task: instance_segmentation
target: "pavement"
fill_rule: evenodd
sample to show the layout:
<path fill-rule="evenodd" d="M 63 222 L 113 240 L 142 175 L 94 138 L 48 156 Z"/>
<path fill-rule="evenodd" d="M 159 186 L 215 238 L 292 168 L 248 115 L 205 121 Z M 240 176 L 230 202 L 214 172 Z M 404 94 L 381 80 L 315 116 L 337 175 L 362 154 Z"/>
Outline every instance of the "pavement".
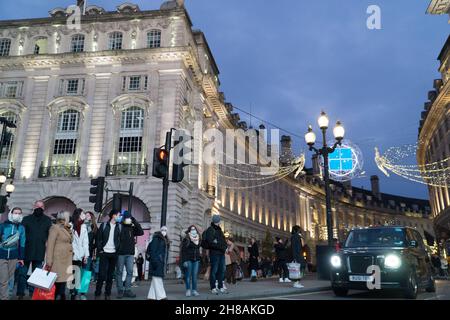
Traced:
<path fill-rule="evenodd" d="M 237 300 L 246 300 L 276 296 L 286 296 L 302 293 L 306 293 L 330 290 L 330 281 L 317 280 L 316 274 L 311 274 L 306 276 L 301 282 L 305 287 L 301 289 L 293 288 L 293 283 L 279 283 L 278 277 L 274 277 L 265 279 L 260 279 L 256 282 L 252 282 L 248 279 L 243 279 L 242 281 L 238 281 L 236 285 L 226 284 L 229 294 L 214 295 L 210 293 L 209 282 L 200 279 L 198 283 L 198 291 L 201 295 L 197 297 L 186 297 L 186 292 L 184 284 L 180 283 L 176 280 L 165 280 L 164 284 L 167 296 L 169 300 Z M 134 299 L 121 299 L 124 300 L 147 300 L 147 296 L 150 285 L 150 281 L 143 281 L 131 290 L 138 296 Z M 94 299 L 95 284 L 92 282 L 88 295 L 88 300 Z M 112 300 L 116 300 L 117 292 L 113 286 Z"/>

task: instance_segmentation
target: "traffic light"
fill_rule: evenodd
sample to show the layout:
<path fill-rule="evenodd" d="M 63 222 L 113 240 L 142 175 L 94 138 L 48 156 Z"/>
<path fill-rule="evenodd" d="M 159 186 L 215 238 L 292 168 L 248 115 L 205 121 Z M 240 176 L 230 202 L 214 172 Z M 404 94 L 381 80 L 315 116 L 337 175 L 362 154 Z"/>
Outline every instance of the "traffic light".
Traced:
<path fill-rule="evenodd" d="M 174 155 L 173 167 L 172 176 L 172 182 L 177 183 L 183 181 L 184 177 L 184 167 L 188 166 L 188 164 L 185 164 L 184 159 L 184 149 L 182 145 L 179 152 Z M 179 136 L 179 140 L 175 141 L 174 146 L 175 148 L 178 144 L 182 144 L 184 140 L 184 136 Z"/>
<path fill-rule="evenodd" d="M 112 210 L 121 212 L 122 210 L 122 202 L 121 195 L 120 193 L 117 193 L 113 194 Z"/>
<path fill-rule="evenodd" d="M 7 200 L 7 196 L 0 196 L 0 214 L 2 214 L 6 212 Z"/>
<path fill-rule="evenodd" d="M 90 203 L 94 203 L 94 208 L 95 212 L 100 212 L 102 211 L 103 203 L 103 195 L 104 191 L 105 177 L 98 177 L 97 179 L 93 179 L 91 180 L 91 184 L 90 193 L 93 195 L 89 197 L 89 201 Z"/>
<path fill-rule="evenodd" d="M 157 178 L 164 178 L 167 176 L 169 168 L 169 155 L 168 151 L 162 148 L 155 148 L 154 150 L 152 175 Z"/>

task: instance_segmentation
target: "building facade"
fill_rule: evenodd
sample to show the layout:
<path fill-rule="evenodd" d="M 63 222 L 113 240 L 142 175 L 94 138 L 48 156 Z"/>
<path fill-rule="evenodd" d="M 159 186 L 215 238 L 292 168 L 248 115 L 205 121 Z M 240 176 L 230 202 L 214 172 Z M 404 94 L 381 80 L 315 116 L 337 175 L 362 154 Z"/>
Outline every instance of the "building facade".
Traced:
<path fill-rule="evenodd" d="M 419 165 L 424 166 L 424 165 L 443 161 L 450 158 L 450 36 L 446 42 L 438 58 L 440 62 L 439 71 L 441 78 L 434 80 L 433 89 L 428 94 L 429 101 L 425 102 L 419 129 L 419 140 L 417 154 L 417 158 Z M 449 186 L 441 184 L 428 186 L 432 211 L 432 214 L 435 220 L 436 231 L 438 238 L 448 239 L 450 235 L 450 205 Z M 428 9 L 428 13 L 433 14 L 446 14 L 450 12 L 450 0 L 433 0 Z M 450 161 L 446 161 L 444 165 L 446 169 Z M 444 179 L 448 182 L 448 178 Z"/>
<path fill-rule="evenodd" d="M 90 179 L 106 175 L 107 187 L 114 190 L 128 190 L 130 183 L 134 182 L 133 214 L 146 228 L 146 236 L 139 240 L 138 247 L 143 251 L 151 229 L 158 230 L 160 225 L 162 182 L 151 175 L 153 148 L 163 145 L 166 132 L 173 128 L 193 131 L 200 124 L 202 131 L 213 128 L 223 132 L 227 129 L 239 129 L 245 132 L 249 129 L 220 91 L 219 71 L 203 33 L 193 28 L 188 14 L 180 1 L 168 1 L 158 10 L 145 11 L 132 4 L 123 4 L 114 11 L 91 5 L 87 7 L 79 29 L 67 28 L 67 10 L 60 8 L 52 10 L 49 18 L 0 21 L 0 115 L 16 123 L 17 128 L 9 130 L 0 159 L 0 170 L 15 182 L 16 190 L 9 200 L 9 206 L 19 206 L 30 213 L 34 200 L 45 199 L 47 215 L 76 208 L 94 209 L 89 200 Z M 269 183 L 255 185 L 249 177 L 236 184 L 226 184 L 226 178 L 235 174 L 236 168 L 198 162 L 185 168 L 185 179 L 181 184 L 170 183 L 167 222 L 172 243 L 169 260 L 172 265 L 179 254 L 179 240 L 185 229 L 192 224 L 208 227 L 213 213 L 221 214 L 223 230 L 233 235 L 243 250 L 252 236 L 261 241 L 268 230 L 273 236 L 288 237 L 291 227 L 297 224 L 303 227 L 309 247 L 326 240 L 325 203 L 321 179 L 308 172 L 296 179 L 291 173 Z M 399 223 L 416 227 L 421 231 L 432 231 L 426 202 L 380 194 L 349 187 L 336 184 L 333 192 L 335 235 L 343 238 L 343 231 L 352 227 L 386 223 Z M 292 154 L 290 137 L 283 137 L 280 163 L 289 165 Z M 201 159 L 206 144 L 205 137 L 194 137 L 194 159 Z M 108 195 L 104 211 L 111 209 L 111 194 Z M 122 209 L 129 208 L 125 197 Z"/>

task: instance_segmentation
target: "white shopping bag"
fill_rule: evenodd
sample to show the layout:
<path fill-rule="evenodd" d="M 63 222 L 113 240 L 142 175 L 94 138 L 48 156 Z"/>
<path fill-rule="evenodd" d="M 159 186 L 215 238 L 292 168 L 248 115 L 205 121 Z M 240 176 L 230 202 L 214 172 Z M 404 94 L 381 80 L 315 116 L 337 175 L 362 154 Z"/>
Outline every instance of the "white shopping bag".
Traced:
<path fill-rule="evenodd" d="M 27 282 L 29 285 L 40 289 L 49 291 L 53 286 L 55 283 L 57 278 L 57 274 L 52 272 L 47 271 L 42 269 L 36 268 L 34 272 L 31 275 Z"/>
<path fill-rule="evenodd" d="M 303 276 L 301 269 L 301 264 L 293 262 L 292 263 L 288 263 L 287 265 L 289 273 L 289 279 L 292 280 L 300 280 Z"/>

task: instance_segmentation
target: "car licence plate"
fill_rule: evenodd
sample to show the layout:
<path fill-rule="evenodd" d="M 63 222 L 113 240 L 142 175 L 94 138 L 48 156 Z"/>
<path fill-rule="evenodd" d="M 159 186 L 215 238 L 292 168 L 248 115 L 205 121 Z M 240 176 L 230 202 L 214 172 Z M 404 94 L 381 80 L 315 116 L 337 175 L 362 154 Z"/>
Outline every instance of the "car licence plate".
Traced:
<path fill-rule="evenodd" d="M 349 278 L 350 281 L 355 282 L 369 282 L 367 281 L 373 282 L 373 276 L 354 275 L 353 275 L 352 274 Z"/>

